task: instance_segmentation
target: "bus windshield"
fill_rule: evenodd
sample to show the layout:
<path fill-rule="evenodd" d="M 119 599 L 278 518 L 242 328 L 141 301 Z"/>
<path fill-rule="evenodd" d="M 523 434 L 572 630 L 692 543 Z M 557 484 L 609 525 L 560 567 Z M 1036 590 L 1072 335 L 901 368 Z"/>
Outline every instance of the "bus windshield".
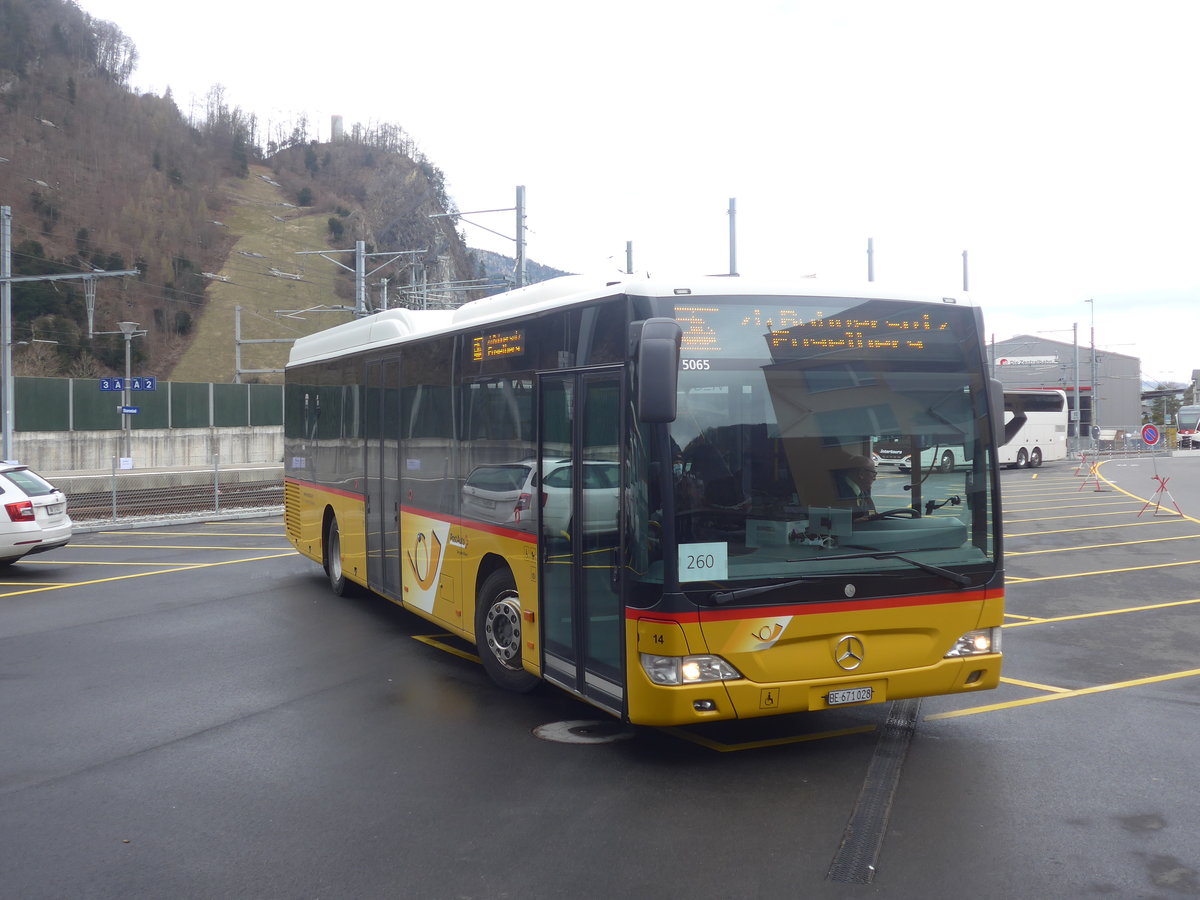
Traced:
<path fill-rule="evenodd" d="M 684 328 L 677 417 L 670 427 L 674 535 L 680 586 L 686 590 L 804 577 L 951 574 L 953 583 L 972 583 L 963 574 L 989 578 L 997 561 L 990 527 L 992 476 L 986 382 L 978 351 L 977 319 L 974 310 L 928 303 L 837 299 L 740 298 L 716 301 L 707 297 L 702 305 L 676 302 L 671 312 Z"/>

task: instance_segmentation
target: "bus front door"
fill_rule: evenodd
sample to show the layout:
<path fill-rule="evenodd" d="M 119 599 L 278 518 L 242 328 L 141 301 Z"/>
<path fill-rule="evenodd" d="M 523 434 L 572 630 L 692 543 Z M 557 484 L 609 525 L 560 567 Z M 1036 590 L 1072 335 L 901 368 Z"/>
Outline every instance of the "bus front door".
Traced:
<path fill-rule="evenodd" d="M 624 713 L 623 649 L 619 574 L 620 507 L 622 503 L 620 445 L 623 383 L 619 371 L 610 369 L 547 375 L 539 377 L 539 484 L 535 498 L 540 503 L 539 582 L 544 676 L 553 682 L 617 714 Z"/>

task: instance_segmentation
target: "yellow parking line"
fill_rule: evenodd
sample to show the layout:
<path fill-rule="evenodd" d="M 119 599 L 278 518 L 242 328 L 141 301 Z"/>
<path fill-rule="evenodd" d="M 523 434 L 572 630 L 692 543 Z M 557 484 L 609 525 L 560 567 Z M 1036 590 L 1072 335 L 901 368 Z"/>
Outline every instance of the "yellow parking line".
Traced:
<path fill-rule="evenodd" d="M 274 532 L 260 533 L 240 532 L 232 533 L 219 531 L 207 532 L 161 531 L 97 531 L 91 533 L 109 536 L 122 535 L 172 537 L 170 538 L 203 536 L 228 537 L 245 537 L 249 536 L 275 538 L 282 537 L 281 533 Z"/>
<path fill-rule="evenodd" d="M 29 582 L 0 582 L 0 588 L 7 587 L 29 587 Z M 58 587 L 68 586 L 71 584 L 69 583 L 40 582 L 37 587 L 53 588 Z"/>
<path fill-rule="evenodd" d="M 213 567 L 276 559 L 299 554 L 294 550 L 289 552 L 256 557 L 188 565 L 163 571 L 151 571 L 92 580 L 75 582 L 52 586 L 38 586 L 23 590 L 0 593 L 0 597 L 16 596 L 106 583 L 161 574 L 168 574 L 195 569 L 203 569 Z"/>
<path fill-rule="evenodd" d="M 1040 478 L 1035 482 L 1032 478 L 1027 484 L 1021 485 L 1006 484 L 1002 487 L 1006 494 L 1020 494 L 1041 495 L 1051 490 L 1058 489 L 1064 491 L 1068 489 L 1077 490 L 1080 480 L 1074 476 L 1069 477 L 1051 479 L 1045 478 Z"/>
<path fill-rule="evenodd" d="M 1099 611 L 1055 617 L 1031 618 L 1025 621 L 1005 623 L 1003 628 L 1013 628 L 1027 625 L 1052 623 L 1122 614 L 1200 604 L 1200 598 L 1167 602 L 1120 609 Z M 1006 613 L 1006 618 L 1012 615 Z"/>
<path fill-rule="evenodd" d="M 1005 513 L 1018 513 L 1068 509 L 1084 509 L 1096 507 L 1096 500 L 1088 503 L 1058 504 L 1018 508 L 1008 504 L 1005 505 Z M 1117 502 L 1132 505 L 1129 500 L 1122 498 L 1113 498 L 1102 505 L 1113 505 Z"/>
<path fill-rule="evenodd" d="M 203 545 L 133 544 L 93 544 L 79 543 L 71 548 L 77 551 L 85 548 L 110 549 L 144 549 L 159 550 L 163 549 L 182 550 L 213 550 L 243 552 L 248 551 L 272 551 L 284 548 L 280 547 L 215 546 Z"/>
<path fill-rule="evenodd" d="M 249 528 L 252 527 L 269 527 L 276 526 L 281 529 L 285 528 L 285 524 L 282 519 L 276 522 L 266 521 L 245 522 L 231 521 L 212 521 L 200 523 L 206 526 L 211 527 Z"/>
<path fill-rule="evenodd" d="M 1007 557 L 1086 550 L 1102 549 L 1168 541 L 1200 538 L 1200 534 L 1188 534 L 1157 538 L 1101 544 L 1086 545 L 1038 550 L 1005 552 Z"/>
<path fill-rule="evenodd" d="M 481 664 L 481 660 L 478 655 L 462 650 L 444 642 L 441 638 L 452 638 L 456 636 L 447 633 L 432 635 L 412 635 L 413 639 L 456 656 Z"/>
<path fill-rule="evenodd" d="M 1064 516 L 1042 516 L 1025 519 L 1009 519 L 1006 514 L 1005 518 L 1008 524 L 1025 524 L 1040 521 L 1085 518 L 1100 516 L 1129 515 L 1129 510 L 1127 509 L 1110 512 L 1093 513 L 1083 514 L 1076 514 Z"/>
<path fill-rule="evenodd" d="M 1006 532 L 1004 538 L 1037 537 L 1055 534 L 1074 533 L 1084 531 L 1099 530 L 1117 528 L 1148 526 L 1158 524 L 1172 524 L 1181 520 L 1176 516 L 1169 519 L 1145 520 L 1118 524 L 1111 524 L 1077 527 L 1066 529 L 1013 533 Z"/>
<path fill-rule="evenodd" d="M 37 565 L 48 566 L 93 566 L 134 567 L 143 568 L 150 566 L 187 567 L 196 565 L 194 561 L 180 562 L 160 561 L 148 562 L 126 561 L 103 561 L 61 559 L 61 560 L 23 560 L 21 566 Z M 262 548 L 245 548 L 249 549 L 264 549 Z"/>
<path fill-rule="evenodd" d="M 1079 491 L 1073 490 L 1058 495 L 1046 492 L 1030 491 L 1025 493 L 1012 491 L 1005 489 L 1002 493 L 1007 505 L 1011 503 L 1016 504 L 1036 501 L 1040 504 L 1058 502 L 1065 502 L 1071 500 L 1077 501 L 1082 499 Z"/>
<path fill-rule="evenodd" d="M 1005 677 L 1001 677 L 1000 681 L 1007 684 L 1054 693 L 1066 693 L 1071 689 L 1049 686 Z"/>
<path fill-rule="evenodd" d="M 1031 577 L 1006 577 L 1006 582 L 1013 583 L 1025 583 L 1038 582 L 1104 575 L 1146 571 L 1158 569 L 1200 564 L 1200 560 L 1183 561 L 1114 569 L 1085 572 L 1069 573 L 1058 575 Z"/>
<path fill-rule="evenodd" d="M 1059 481 L 1055 482 L 1037 481 L 1024 488 L 1015 489 L 1008 486 L 1002 486 L 1002 490 L 1005 497 L 1018 499 L 1027 498 L 1035 498 L 1039 500 L 1059 499 L 1060 495 L 1063 499 L 1074 496 L 1078 497 L 1078 481 Z M 1053 494 L 1055 490 L 1059 490 L 1059 494 Z"/>
<path fill-rule="evenodd" d="M 929 715 L 925 720 L 946 719 L 1002 710 L 1052 701 L 1089 695 L 1185 678 L 1200 676 L 1200 668 L 1185 671 L 1143 678 L 1057 693 L 1051 693 L 1023 699 Z"/>

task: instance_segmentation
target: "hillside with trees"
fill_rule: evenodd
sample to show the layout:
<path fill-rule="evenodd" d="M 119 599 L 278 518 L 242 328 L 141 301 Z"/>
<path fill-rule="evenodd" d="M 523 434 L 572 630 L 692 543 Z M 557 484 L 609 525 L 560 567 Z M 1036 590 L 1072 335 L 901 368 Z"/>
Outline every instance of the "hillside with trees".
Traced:
<path fill-rule="evenodd" d="M 234 311 L 241 306 L 245 338 L 288 339 L 348 319 L 345 311 L 289 317 L 298 310 L 354 305 L 354 277 L 330 260 L 353 266 L 353 256 L 344 252 L 362 240 L 368 253 L 412 250 L 373 275 L 373 286 L 388 278 L 393 303 L 404 300 L 400 290 L 477 278 L 479 267 L 457 231 L 452 213 L 443 175 L 399 126 L 351 127 L 340 142 L 319 144 L 310 139 L 305 119 L 265 135 L 255 115 L 226 102 L 224 89 L 216 85 L 193 120 L 183 116 L 170 95 L 138 94 L 128 88 L 138 51 L 117 25 L 95 19 L 65 0 L 0 0 L 0 204 L 12 207 L 13 275 L 35 275 L 138 269 L 138 276 L 96 278 L 91 333 L 84 284 L 77 280 L 13 285 L 14 371 L 18 374 L 93 376 L 124 371 L 124 342 L 116 322 L 137 321 L 146 334 L 132 341 L 138 372 L 164 379 L 225 381 L 234 377 Z M 244 367 L 274 367 L 282 354 L 268 353 L 269 362 L 248 361 Z M 201 340 L 208 331 L 218 335 L 215 343 Z M 467 299 L 461 292 L 442 301 Z"/>

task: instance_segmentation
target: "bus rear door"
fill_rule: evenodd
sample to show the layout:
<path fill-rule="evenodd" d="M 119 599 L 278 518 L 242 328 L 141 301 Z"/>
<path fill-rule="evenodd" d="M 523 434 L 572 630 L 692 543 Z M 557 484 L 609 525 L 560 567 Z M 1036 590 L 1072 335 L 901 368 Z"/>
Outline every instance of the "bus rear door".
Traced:
<path fill-rule="evenodd" d="M 399 432 L 400 426 L 399 393 L 400 359 L 393 359 L 369 362 L 366 367 L 366 399 L 365 403 L 366 441 L 366 521 L 368 580 L 372 589 L 393 599 L 400 597 L 399 542 Z"/>

